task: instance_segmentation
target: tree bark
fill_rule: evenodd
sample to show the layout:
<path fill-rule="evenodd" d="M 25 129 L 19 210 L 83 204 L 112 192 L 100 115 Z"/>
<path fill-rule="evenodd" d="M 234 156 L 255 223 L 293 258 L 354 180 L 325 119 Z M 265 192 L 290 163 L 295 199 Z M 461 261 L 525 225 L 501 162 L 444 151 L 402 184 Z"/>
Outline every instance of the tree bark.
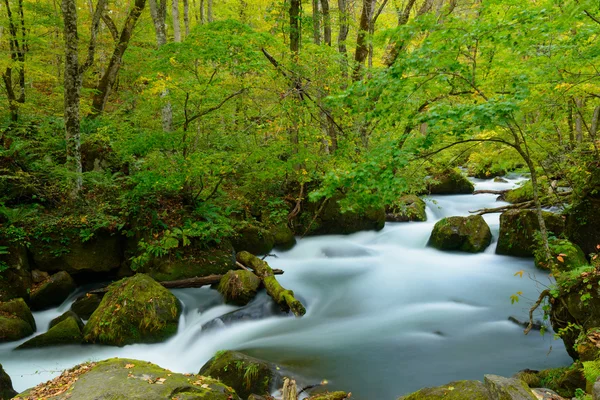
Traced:
<path fill-rule="evenodd" d="M 321 5 L 323 20 L 323 40 L 326 45 L 331 46 L 332 42 L 331 18 L 329 4 L 329 0 L 321 0 Z"/>
<path fill-rule="evenodd" d="M 385 55 L 384 59 L 384 63 L 389 67 L 394 63 L 402 49 L 404 44 L 401 42 L 395 42 L 390 43 L 388 54 Z M 399 27 L 407 24 L 410 16 L 411 11 L 415 4 L 417 0 L 409 0 L 405 7 L 403 11 L 398 13 L 398 25 Z"/>
<path fill-rule="evenodd" d="M 166 24 L 166 0 L 149 0 L 150 11 L 154 26 L 157 45 L 158 49 L 162 46 L 167 43 Z"/>
<path fill-rule="evenodd" d="M 118 42 L 114 50 L 108 66 L 99 83 L 95 94 L 93 98 L 91 116 L 95 117 L 103 112 L 111 90 L 116 80 L 122 62 L 122 58 L 128 46 L 136 24 L 146 4 L 146 0 L 135 0 L 134 4 L 128 15 L 126 20 Z"/>
<path fill-rule="evenodd" d="M 369 38 L 369 32 L 370 22 L 373 15 L 375 0 L 363 0 L 363 4 L 362 9 L 357 37 L 357 41 L 355 51 L 355 65 L 353 73 L 353 80 L 356 81 L 360 80 L 362 75 L 362 71 L 364 67 L 364 63 L 368 55 L 369 50 L 368 46 Z"/>
<path fill-rule="evenodd" d="M 289 35 L 290 41 L 290 50 L 292 53 L 297 55 L 300 47 L 301 29 L 300 16 L 301 0 L 290 0 L 289 14 L 290 24 L 290 31 Z"/>
<path fill-rule="evenodd" d="M 347 0 L 338 0 L 339 23 L 338 44 L 338 52 L 342 55 L 341 70 L 341 74 L 344 82 L 346 82 L 348 78 L 348 67 L 347 52 L 346 41 L 348 36 L 349 30 L 348 13 Z M 346 83 L 342 84 L 342 88 L 346 88 Z"/>
<path fill-rule="evenodd" d="M 320 19 L 319 4 L 319 0 L 312 0 L 312 7 L 313 29 L 313 40 L 316 45 L 321 45 L 321 34 Z"/>
<path fill-rule="evenodd" d="M 200 22 L 201 24 L 205 24 L 206 23 L 205 12 L 204 8 L 205 8 L 204 4 L 204 0 L 200 0 L 199 4 L 200 12 Z"/>
<path fill-rule="evenodd" d="M 207 0 L 207 19 L 208 23 L 212 23 L 213 21 L 213 0 Z"/>
<path fill-rule="evenodd" d="M 290 310 L 298 317 L 303 316 L 307 311 L 300 301 L 295 298 L 293 292 L 282 287 L 275 278 L 273 271 L 266 262 L 251 254 L 245 251 L 241 252 L 237 253 L 237 261 L 253 270 L 256 275 L 262 280 L 267 292 L 280 306 L 284 310 Z"/>
<path fill-rule="evenodd" d="M 19 118 L 19 104 L 25 103 L 25 55 L 28 49 L 26 38 L 27 30 L 25 24 L 23 5 L 23 0 L 18 0 L 18 10 L 19 22 L 17 23 L 13 14 L 8 0 L 4 0 L 7 15 L 9 36 L 9 47 L 11 60 L 13 65 L 17 65 L 17 87 L 18 93 L 15 89 L 12 65 L 7 66 L 2 75 L 3 82 L 6 90 L 12 122 L 17 122 Z"/>
<path fill-rule="evenodd" d="M 179 1 L 177 0 L 172 0 L 172 16 L 173 26 L 174 42 L 181 42 L 181 31 L 179 17 Z"/>
<path fill-rule="evenodd" d="M 189 16 L 189 1 L 187 0 L 183 0 L 184 16 L 184 23 L 185 33 L 186 37 L 189 36 L 190 31 Z"/>

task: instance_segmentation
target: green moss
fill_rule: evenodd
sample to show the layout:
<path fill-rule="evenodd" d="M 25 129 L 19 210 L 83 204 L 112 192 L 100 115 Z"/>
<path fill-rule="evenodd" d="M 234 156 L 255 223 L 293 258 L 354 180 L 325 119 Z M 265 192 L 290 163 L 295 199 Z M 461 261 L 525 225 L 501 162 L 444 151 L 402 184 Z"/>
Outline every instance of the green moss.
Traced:
<path fill-rule="evenodd" d="M 288 249 L 294 246 L 296 242 L 295 236 L 293 231 L 288 227 L 286 223 L 282 223 L 273 226 L 269 229 L 274 238 L 274 246 L 283 249 Z"/>
<path fill-rule="evenodd" d="M 388 221 L 398 222 L 417 221 L 426 221 L 426 206 L 424 201 L 415 195 L 407 195 L 403 196 L 389 208 L 386 217 Z"/>
<path fill-rule="evenodd" d="M 582 250 L 576 245 L 565 239 L 550 238 L 549 242 L 551 253 L 553 258 L 553 262 L 549 264 L 545 259 L 545 252 L 540 243 L 537 243 L 533 252 L 535 259 L 535 265 L 540 268 L 545 269 L 553 269 L 553 273 L 557 276 L 563 272 L 570 271 L 588 265 L 587 260 Z"/>
<path fill-rule="evenodd" d="M 236 236 L 232 240 L 235 251 L 247 251 L 253 254 L 266 254 L 273 249 L 275 242 L 275 238 L 272 232 L 259 226 L 251 225 L 245 225 L 237 230 Z"/>
<path fill-rule="evenodd" d="M 0 303 L 0 315 L 3 315 L 11 317 L 15 317 L 23 320 L 29 324 L 34 332 L 36 329 L 36 325 L 35 320 L 29 308 L 23 299 L 19 298 L 6 302 Z"/>
<path fill-rule="evenodd" d="M 501 214 L 500 219 L 500 229 L 498 243 L 495 253 L 522 257 L 532 257 L 536 246 L 539 229 L 539 225 L 536 212 L 535 210 L 510 210 Z M 548 231 L 558 237 L 564 230 L 564 220 L 561 215 L 549 212 L 543 212 L 543 217 Z"/>
<path fill-rule="evenodd" d="M 455 381 L 446 385 L 435 387 L 422 389 L 414 393 L 401 397 L 400 400 L 443 400 L 489 400 L 489 394 L 487 389 L 480 381 Z"/>
<path fill-rule="evenodd" d="M 432 194 L 469 194 L 474 192 L 474 186 L 458 169 L 448 169 L 434 175 L 430 180 L 429 187 L 429 192 Z"/>
<path fill-rule="evenodd" d="M 134 343 L 151 343 L 163 341 L 176 333 L 181 309 L 178 299 L 165 288 L 146 275 L 138 274 L 130 278 L 127 278 L 112 284 L 97 310 L 93 313 L 84 329 L 84 339 L 88 342 L 121 346 Z"/>
<path fill-rule="evenodd" d="M 491 242 L 492 235 L 488 225 L 481 216 L 471 216 L 467 217 L 451 217 L 445 218 L 437 222 L 433 230 L 429 240 L 429 244 L 434 247 L 441 250 L 455 250 L 473 253 L 484 251 Z"/>
<path fill-rule="evenodd" d="M 586 381 L 583 372 L 582 363 L 575 363 L 568 367 L 556 368 L 540 371 L 537 375 L 539 382 L 538 384 L 533 386 L 530 383 L 529 387 L 542 387 L 550 389 L 556 392 L 560 395 L 566 398 L 570 398 L 575 397 L 575 393 L 577 389 L 585 389 L 586 385 Z"/>
<path fill-rule="evenodd" d="M 248 302 L 254 298 L 261 283 L 260 279 L 251 271 L 241 270 L 229 270 L 220 281 L 218 288 L 218 290 L 223 296 L 226 302 L 242 306 L 248 304 Z"/>
<path fill-rule="evenodd" d="M 51 328 L 45 333 L 37 336 L 18 346 L 17 349 L 35 348 L 71 344 L 77 344 L 82 343 L 82 339 L 83 339 L 80 327 L 76 319 L 72 317 L 69 317 L 59 322 Z"/>

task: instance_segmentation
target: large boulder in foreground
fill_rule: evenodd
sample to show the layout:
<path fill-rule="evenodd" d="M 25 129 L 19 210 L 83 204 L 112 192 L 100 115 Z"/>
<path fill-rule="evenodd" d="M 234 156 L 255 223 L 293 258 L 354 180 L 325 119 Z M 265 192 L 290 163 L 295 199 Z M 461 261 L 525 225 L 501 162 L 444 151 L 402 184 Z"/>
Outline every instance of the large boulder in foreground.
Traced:
<path fill-rule="evenodd" d="M 446 170 L 434 175 L 430 180 L 428 184 L 429 193 L 441 195 L 446 194 L 470 194 L 474 192 L 474 185 L 459 170 L 453 169 L 448 169 Z"/>
<path fill-rule="evenodd" d="M 390 222 L 426 221 L 427 218 L 426 213 L 426 205 L 424 201 L 415 195 L 406 195 L 401 197 L 398 201 L 386 210 L 386 220 Z"/>
<path fill-rule="evenodd" d="M 32 314 L 24 300 L 20 298 L 2 303 L 0 303 L 0 342 L 5 342 L 18 340 L 28 336 L 34 333 L 36 329 L 35 321 Z"/>
<path fill-rule="evenodd" d="M 500 215 L 500 226 L 499 237 L 496 252 L 498 254 L 515 256 L 520 257 L 532 257 L 535 249 L 539 225 L 536 210 L 515 210 L 506 211 Z M 548 231 L 553 233 L 556 237 L 564 231 L 564 220 L 561 215 L 544 211 L 543 216 Z"/>
<path fill-rule="evenodd" d="M 73 279 L 67 271 L 60 271 L 39 284 L 33 287 L 30 294 L 30 305 L 33 310 L 42 310 L 54 307 L 60 305 L 63 301 L 67 299 L 70 294 L 76 287 L 75 281 Z"/>
<path fill-rule="evenodd" d="M 436 223 L 429 240 L 431 246 L 440 250 L 455 250 L 473 253 L 482 252 L 491 243 L 492 235 L 489 227 L 482 216 L 459 217 L 459 216 L 444 218 Z"/>
<path fill-rule="evenodd" d="M 0 363 L 0 400 L 6 400 L 11 399 L 18 394 L 12 387 L 12 382 L 8 374 L 4 370 Z"/>
<path fill-rule="evenodd" d="M 176 334 L 181 307 L 178 299 L 169 291 L 145 274 L 137 274 L 132 277 L 123 279 L 110 285 L 100 305 L 92 315 L 84 328 L 83 334 L 86 342 L 120 346 L 136 343 L 154 343 L 163 341 Z"/>
<path fill-rule="evenodd" d="M 17 399 L 28 399 L 49 398 L 55 400 L 98 400 L 117 399 L 140 400 L 170 400 L 174 399 L 187 400 L 240 400 L 237 394 L 229 387 L 211 378 L 195 375 L 185 375 L 172 372 L 145 361 L 114 358 L 96 363 L 83 364 L 66 371 L 60 376 L 50 381 L 41 384 L 18 395 Z"/>
<path fill-rule="evenodd" d="M 277 374 L 275 366 L 263 360 L 248 356 L 242 353 L 234 351 L 224 351 L 218 353 L 201 368 L 199 374 L 217 379 L 227 385 L 235 389 L 239 396 L 245 399 L 252 394 L 263 395 L 269 395 L 272 390 L 281 383 L 281 377 Z"/>
<path fill-rule="evenodd" d="M 249 303 L 256 295 L 262 281 L 252 271 L 244 270 L 230 270 L 222 277 L 217 289 L 223 296 L 226 302 L 225 303 L 243 306 Z"/>

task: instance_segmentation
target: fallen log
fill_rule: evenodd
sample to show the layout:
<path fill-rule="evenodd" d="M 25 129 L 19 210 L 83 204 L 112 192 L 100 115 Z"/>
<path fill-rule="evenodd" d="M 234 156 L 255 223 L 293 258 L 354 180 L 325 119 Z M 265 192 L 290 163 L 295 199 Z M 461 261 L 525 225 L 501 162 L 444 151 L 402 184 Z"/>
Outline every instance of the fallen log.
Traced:
<path fill-rule="evenodd" d="M 293 291 L 283 288 L 276 279 L 274 271 L 266 262 L 246 251 L 237 253 L 237 261 L 252 269 L 257 276 L 262 280 L 267 292 L 283 310 L 290 310 L 298 317 L 305 314 L 306 310 L 302 303 L 294 297 Z"/>
<path fill-rule="evenodd" d="M 534 208 L 535 204 L 534 200 L 526 201 L 525 202 L 510 204 L 503 206 L 492 208 L 484 208 L 468 212 L 473 214 L 482 215 L 492 213 L 501 213 L 509 210 L 516 209 L 527 209 Z M 561 203 L 558 201 L 550 201 L 550 199 L 542 199 L 542 207 L 546 207 L 553 206 Z M 554 195 L 558 198 L 570 195 L 572 192 L 559 192 Z"/>
<path fill-rule="evenodd" d="M 184 288 L 199 288 L 207 285 L 218 284 L 223 276 L 223 275 L 212 274 L 214 275 L 210 275 L 201 277 L 195 277 L 178 280 L 168 281 L 159 282 L 162 286 L 169 289 Z M 108 286 L 89 291 L 88 294 L 103 294 L 108 292 Z M 279 269 L 272 270 L 274 275 L 280 275 L 284 273 L 284 270 Z"/>
<path fill-rule="evenodd" d="M 482 194 L 488 194 L 503 195 L 510 190 L 508 190 L 508 189 L 506 190 L 475 190 L 473 193 L 473 195 Z"/>

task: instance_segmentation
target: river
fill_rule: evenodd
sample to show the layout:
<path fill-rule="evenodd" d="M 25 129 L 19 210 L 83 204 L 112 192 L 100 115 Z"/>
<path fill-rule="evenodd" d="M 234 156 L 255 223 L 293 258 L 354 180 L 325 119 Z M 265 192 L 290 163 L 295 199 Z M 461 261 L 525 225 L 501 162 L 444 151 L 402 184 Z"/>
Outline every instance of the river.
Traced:
<path fill-rule="evenodd" d="M 328 380 L 330 388 L 353 392 L 353 399 L 368 400 L 392 399 L 425 386 L 432 386 L 463 379 L 481 379 L 488 373 L 509 376 L 523 368 L 542 369 L 566 365 L 571 362 L 560 340 L 554 340 L 551 332 L 541 336 L 537 331 L 525 336 L 522 328 L 506 320 L 510 315 L 526 321 L 528 309 L 550 280 L 547 274 L 534 268 L 532 260 L 494 255 L 499 226 L 499 214 L 485 215 L 494 237 L 492 245 L 482 254 L 468 254 L 441 252 L 425 246 L 435 222 L 446 216 L 469 215 L 469 210 L 497 206 L 494 194 L 433 196 L 427 200 L 428 222 L 388 223 L 380 232 L 362 232 L 346 236 L 323 236 L 300 239 L 295 247 L 267 259 L 271 266 L 286 271 L 278 280 L 305 301 L 308 313 L 302 318 L 271 316 L 255 320 L 224 324 L 218 319 L 211 329 L 201 328 L 205 324 L 237 308 L 223 304 L 218 293 L 210 288 L 173 290 L 184 306 L 178 334 L 164 344 L 134 345 L 118 348 L 89 345 L 13 351 L 22 341 L 0 344 L 0 362 L 11 377 L 16 390 L 21 391 L 59 374 L 61 370 L 82 362 L 118 356 L 150 361 L 174 371 L 195 373 L 219 349 L 236 349 L 281 364 L 283 369 L 296 373 L 305 384 Z M 34 313 L 39 333 L 45 331 L 50 320 L 68 309 L 76 294 L 58 308 Z M 519 177 L 503 183 L 474 179 L 476 189 L 501 189 L 513 187 Z M 523 292 L 521 301 L 511 305 L 510 295 Z M 257 302 L 268 303 L 263 295 Z"/>

